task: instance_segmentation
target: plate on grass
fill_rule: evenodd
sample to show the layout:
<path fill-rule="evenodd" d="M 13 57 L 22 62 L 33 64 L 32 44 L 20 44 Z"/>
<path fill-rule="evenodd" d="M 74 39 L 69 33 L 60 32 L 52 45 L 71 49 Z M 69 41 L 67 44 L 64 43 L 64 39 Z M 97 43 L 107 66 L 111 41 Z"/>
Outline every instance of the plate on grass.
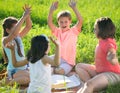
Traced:
<path fill-rule="evenodd" d="M 69 77 L 62 75 L 52 75 L 52 88 L 57 89 L 63 89 L 72 88 L 76 87 L 80 85 L 80 79 L 75 75 L 69 76 Z"/>

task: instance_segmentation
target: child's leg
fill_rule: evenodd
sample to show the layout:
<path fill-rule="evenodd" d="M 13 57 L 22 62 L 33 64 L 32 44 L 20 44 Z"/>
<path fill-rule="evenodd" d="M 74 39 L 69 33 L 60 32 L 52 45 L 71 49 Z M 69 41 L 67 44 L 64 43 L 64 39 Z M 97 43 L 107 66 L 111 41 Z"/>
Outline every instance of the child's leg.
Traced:
<path fill-rule="evenodd" d="M 88 81 L 88 80 L 97 74 L 96 71 L 96 69 L 94 65 L 92 65 L 88 64 L 80 63 L 76 65 L 75 70 L 78 75 L 79 75 L 80 79 L 84 82 Z"/>
<path fill-rule="evenodd" d="M 72 66 L 66 62 L 62 59 L 61 58 L 61 63 L 59 67 L 57 68 L 55 68 L 55 73 L 58 74 L 66 75 L 72 70 L 73 66 Z"/>
<path fill-rule="evenodd" d="M 110 84 L 115 84 L 120 83 L 120 75 L 118 74 L 113 73 L 109 72 L 104 72 L 106 73 L 102 73 L 97 75 L 93 78 L 87 81 L 84 85 L 85 86 L 81 88 L 77 93 L 92 93 L 103 89 L 107 87 L 109 83 Z"/>
<path fill-rule="evenodd" d="M 23 70 L 16 72 L 13 76 L 13 80 L 11 81 L 10 82 L 11 85 L 15 83 L 16 82 L 21 85 L 25 85 L 29 84 L 30 80 L 29 73 L 27 70 Z"/>
<path fill-rule="evenodd" d="M 13 76 L 13 78 L 15 78 L 23 76 L 29 77 L 29 71 L 27 70 L 20 70 L 16 72 Z"/>

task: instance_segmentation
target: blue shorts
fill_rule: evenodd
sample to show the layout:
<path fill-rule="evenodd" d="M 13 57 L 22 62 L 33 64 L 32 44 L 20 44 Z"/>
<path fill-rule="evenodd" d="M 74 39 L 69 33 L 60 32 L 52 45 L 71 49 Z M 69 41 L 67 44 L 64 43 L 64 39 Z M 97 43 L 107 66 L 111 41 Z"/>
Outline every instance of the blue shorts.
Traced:
<path fill-rule="evenodd" d="M 15 69 L 9 70 L 8 68 L 7 73 L 8 71 L 8 77 L 9 79 L 13 78 L 13 75 L 17 72 L 23 70 L 27 70 L 25 69 Z"/>
<path fill-rule="evenodd" d="M 19 70 L 17 69 L 14 69 L 6 71 L 8 72 L 8 77 L 9 79 L 14 77 L 12 76 Z"/>

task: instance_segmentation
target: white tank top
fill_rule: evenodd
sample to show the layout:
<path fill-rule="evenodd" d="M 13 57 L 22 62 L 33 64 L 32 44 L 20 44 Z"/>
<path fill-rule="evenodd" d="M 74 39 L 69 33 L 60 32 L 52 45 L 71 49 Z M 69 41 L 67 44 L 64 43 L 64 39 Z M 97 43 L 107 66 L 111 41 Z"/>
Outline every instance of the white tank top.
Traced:
<path fill-rule="evenodd" d="M 30 70 L 30 82 L 29 87 L 27 93 L 51 93 L 51 65 L 50 64 L 44 65 L 42 61 L 40 60 L 36 61 L 38 62 L 32 64 L 32 63 L 29 62 Z"/>

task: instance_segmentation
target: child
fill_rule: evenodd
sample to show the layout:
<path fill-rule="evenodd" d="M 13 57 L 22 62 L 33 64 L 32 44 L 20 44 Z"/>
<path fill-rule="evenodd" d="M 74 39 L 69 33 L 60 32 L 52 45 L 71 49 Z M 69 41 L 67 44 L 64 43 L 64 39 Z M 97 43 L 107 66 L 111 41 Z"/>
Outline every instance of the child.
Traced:
<path fill-rule="evenodd" d="M 50 47 L 49 41 L 47 37 L 44 35 L 39 35 L 41 36 L 36 36 L 32 38 L 31 43 L 31 47 L 29 52 L 28 53 L 28 57 L 27 59 L 31 62 L 29 63 L 30 67 L 30 82 L 29 87 L 27 93 L 51 93 L 51 68 L 50 64 L 54 66 L 58 66 L 60 62 L 58 61 L 60 61 L 59 44 L 55 39 L 54 41 L 51 37 L 51 41 L 55 44 L 56 48 L 56 50 L 54 60 L 49 57 L 48 54 Z M 9 48 L 11 49 L 12 53 L 13 64 L 21 66 L 27 63 L 29 62 L 27 60 L 19 62 L 16 62 L 15 56 L 14 55 L 15 53 L 13 45 L 12 44 Z"/>
<path fill-rule="evenodd" d="M 49 26 L 51 30 L 53 35 L 55 35 L 60 42 L 61 48 L 60 46 L 61 52 L 61 62 L 58 68 L 55 68 L 54 72 L 58 74 L 63 74 L 67 75 L 72 69 L 75 64 L 76 51 L 76 47 L 77 37 L 80 31 L 81 31 L 82 23 L 82 18 L 79 12 L 76 7 L 76 2 L 74 0 L 70 0 L 69 5 L 72 8 L 76 15 L 78 19 L 78 23 L 74 26 L 70 28 L 71 20 L 71 16 L 70 12 L 66 11 L 63 11 L 58 14 L 57 18 L 59 27 L 57 27 L 53 24 L 52 19 L 53 11 L 57 9 L 58 5 L 58 1 L 55 2 L 51 5 L 49 14 L 48 19 L 48 26 Z"/>
<path fill-rule="evenodd" d="M 86 64 L 80 63 L 76 65 L 76 71 L 78 74 L 81 80 L 85 82 L 84 86 L 76 93 L 91 93 L 96 92 L 105 88 L 110 84 L 114 85 L 115 84 L 120 83 L 120 67 L 116 53 L 117 49 L 117 47 L 116 42 L 114 36 L 115 38 L 115 27 L 111 19 L 107 17 L 103 17 L 98 19 L 97 19 L 94 26 L 94 30 L 95 34 L 99 41 L 99 42 L 96 47 L 95 52 L 95 65 Z"/>
<path fill-rule="evenodd" d="M 31 23 L 30 15 L 31 7 L 30 7 L 27 5 L 24 6 L 24 11 L 25 11 L 23 15 L 19 21 L 15 18 L 13 17 L 9 17 L 4 20 L 3 25 L 3 31 L 4 31 L 3 33 L 2 44 L 5 56 L 8 63 L 7 69 L 8 73 L 8 77 L 10 81 L 11 79 L 11 82 L 16 82 L 20 84 L 28 84 L 29 82 L 29 73 L 25 70 L 26 68 L 26 66 L 18 67 L 14 67 L 13 63 L 12 65 L 11 53 L 9 48 L 6 47 L 9 45 L 6 45 L 12 42 L 15 42 L 15 56 L 17 60 L 17 61 L 24 60 L 24 51 L 21 39 L 23 37 L 29 32 L 32 26 L 32 21 Z M 21 27 L 25 20 L 26 24 L 26 26 L 24 27 L 22 31 L 20 31 L 21 29 Z"/>

